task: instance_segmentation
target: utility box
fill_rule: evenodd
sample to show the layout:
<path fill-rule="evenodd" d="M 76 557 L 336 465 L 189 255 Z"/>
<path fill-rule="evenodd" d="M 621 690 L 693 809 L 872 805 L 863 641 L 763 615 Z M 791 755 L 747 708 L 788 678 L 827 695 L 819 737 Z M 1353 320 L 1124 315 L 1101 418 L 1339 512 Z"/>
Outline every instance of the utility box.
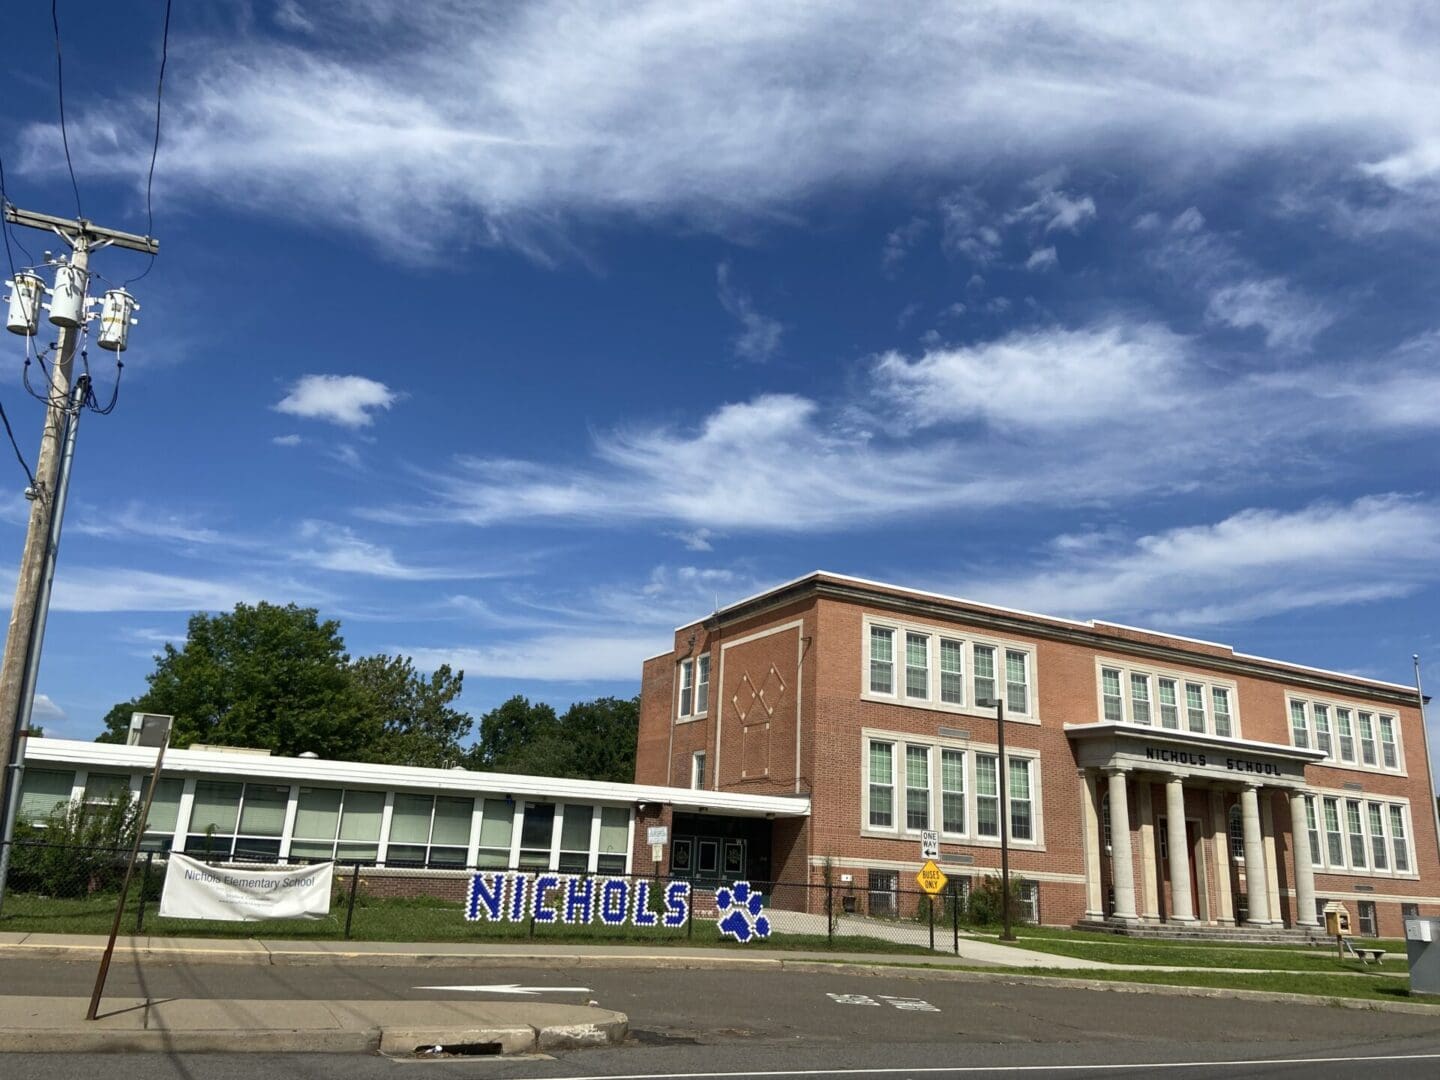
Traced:
<path fill-rule="evenodd" d="M 1410 992 L 1414 995 L 1440 995 L 1440 919 L 1430 918 L 1410 918 L 1405 920 L 1406 945 L 1410 977 Z"/>

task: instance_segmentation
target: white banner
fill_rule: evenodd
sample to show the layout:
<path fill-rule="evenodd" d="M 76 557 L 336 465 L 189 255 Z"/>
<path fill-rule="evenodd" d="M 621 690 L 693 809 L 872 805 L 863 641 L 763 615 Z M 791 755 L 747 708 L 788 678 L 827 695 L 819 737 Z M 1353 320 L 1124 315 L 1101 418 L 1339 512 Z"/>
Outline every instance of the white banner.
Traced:
<path fill-rule="evenodd" d="M 160 909 L 161 917 L 212 919 L 234 921 L 252 921 L 280 918 L 323 918 L 329 915 L 333 869 L 333 862 L 280 870 L 266 869 L 214 868 L 180 854 L 172 853 L 169 857 Z"/>

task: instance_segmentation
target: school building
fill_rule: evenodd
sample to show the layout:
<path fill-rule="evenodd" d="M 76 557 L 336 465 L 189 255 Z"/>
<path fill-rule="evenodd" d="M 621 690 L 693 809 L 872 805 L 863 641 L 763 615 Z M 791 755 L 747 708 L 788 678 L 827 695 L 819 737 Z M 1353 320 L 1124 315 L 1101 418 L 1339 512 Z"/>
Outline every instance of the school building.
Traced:
<path fill-rule="evenodd" d="M 818 571 L 723 608 L 676 631 L 672 647 L 644 662 L 636 783 L 709 792 L 808 798 L 808 815 L 735 818 L 718 806 L 646 805 L 636 822 L 669 827 L 671 867 L 781 881 L 819 881 L 825 872 L 863 892 L 870 912 L 884 911 L 914 880 L 922 831 L 939 831 L 941 868 L 964 881 L 999 872 L 1000 813 L 1008 814 L 1011 872 L 1023 879 L 1025 914 L 1049 925 L 1107 921 L 1139 925 L 1313 929 L 1327 901 L 1341 900 L 1357 919 L 1357 933 L 1402 936 L 1405 915 L 1440 915 L 1440 854 L 1431 767 L 1416 688 L 1237 653 L 1229 646 L 1114 624 L 1054 618 Z M 996 701 L 1003 705 L 1008 760 L 999 759 Z M 1006 769 L 1008 807 L 999 807 L 999 769 Z"/>

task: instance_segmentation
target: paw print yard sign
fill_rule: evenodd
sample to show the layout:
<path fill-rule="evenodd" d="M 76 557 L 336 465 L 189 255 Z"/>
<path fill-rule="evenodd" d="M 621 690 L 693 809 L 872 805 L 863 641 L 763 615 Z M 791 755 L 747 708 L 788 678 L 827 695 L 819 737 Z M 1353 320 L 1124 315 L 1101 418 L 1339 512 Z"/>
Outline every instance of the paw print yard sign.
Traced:
<path fill-rule="evenodd" d="M 764 939 L 769 937 L 771 930 L 770 919 L 763 913 L 763 894 L 752 888 L 748 881 L 736 881 L 729 887 L 719 887 L 715 893 L 715 902 L 718 913 L 717 926 L 721 933 L 743 944 L 755 939 Z"/>

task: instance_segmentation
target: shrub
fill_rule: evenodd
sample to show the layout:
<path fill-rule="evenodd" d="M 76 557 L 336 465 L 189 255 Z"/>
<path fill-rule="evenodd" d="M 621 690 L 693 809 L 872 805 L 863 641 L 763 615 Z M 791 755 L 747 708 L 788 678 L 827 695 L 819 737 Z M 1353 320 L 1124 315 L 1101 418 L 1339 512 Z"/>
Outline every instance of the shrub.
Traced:
<path fill-rule="evenodd" d="M 41 826 L 27 821 L 17 823 L 12 860 L 11 879 L 15 890 L 60 897 L 83 897 L 93 893 L 116 890 L 120 885 L 139 823 L 140 809 L 138 802 L 125 797 L 105 806 L 75 802 L 58 805 Z"/>

